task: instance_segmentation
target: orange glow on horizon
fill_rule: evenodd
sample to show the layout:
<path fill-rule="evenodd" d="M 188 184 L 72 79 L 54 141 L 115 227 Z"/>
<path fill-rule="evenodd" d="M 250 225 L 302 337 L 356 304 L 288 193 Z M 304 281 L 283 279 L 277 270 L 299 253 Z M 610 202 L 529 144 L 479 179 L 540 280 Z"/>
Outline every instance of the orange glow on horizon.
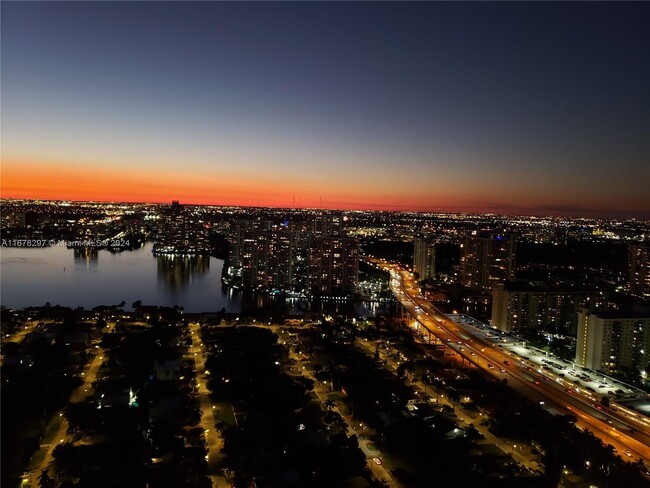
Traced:
<path fill-rule="evenodd" d="M 393 196 L 358 191 L 352 198 L 345 190 L 318 187 L 319 182 L 303 183 L 269 181 L 265 175 L 253 175 L 246 177 L 206 175 L 178 172 L 172 173 L 145 171 L 134 169 L 125 170 L 64 162 L 38 162 L 22 160 L 9 160 L 2 163 L 1 197 L 6 198 L 55 200 L 136 202 L 161 203 L 177 200 L 190 204 L 249 206 L 288 207 L 296 206 L 317 208 L 322 203 L 329 208 L 363 209 L 374 208 L 393 210 L 401 207 Z"/>
<path fill-rule="evenodd" d="M 120 169 L 94 168 L 90 166 L 79 166 L 74 164 L 30 163 L 19 161 L 3 161 L 1 190 L 3 198 L 14 198 L 60 200 L 77 200 L 143 202 L 160 203 L 178 199 L 191 203 L 220 204 L 232 204 L 236 201 L 269 201 L 278 202 L 283 198 L 282 189 L 256 191 L 256 187 L 242 185 L 224 178 L 204 177 L 179 172 L 179 174 L 157 173 L 133 169 L 126 172 Z"/>
<path fill-rule="evenodd" d="M 539 203 L 536 196 L 512 192 L 507 201 L 491 201 L 476 190 L 457 191 L 450 185 L 443 185 L 444 191 L 437 189 L 417 192 L 390 183 L 385 185 L 398 189 L 386 192 L 384 185 L 346 180 L 339 185 L 317 179 L 307 181 L 303 178 L 295 180 L 277 179 L 266 173 L 246 174 L 205 174 L 179 170 L 155 171 L 138 169 L 135 163 L 128 167 L 111 167 L 64 161 L 39 161 L 23 159 L 2 160 L 1 198 L 56 200 L 165 203 L 175 200 L 188 204 L 220 205 L 261 207 L 346 209 L 351 210 L 382 210 L 519 214 L 557 214 L 572 215 L 604 213 L 611 211 L 631 211 L 624 208 L 599 209 L 564 208 L 561 199 Z M 642 210 L 644 205 L 634 205 L 631 212 Z"/>

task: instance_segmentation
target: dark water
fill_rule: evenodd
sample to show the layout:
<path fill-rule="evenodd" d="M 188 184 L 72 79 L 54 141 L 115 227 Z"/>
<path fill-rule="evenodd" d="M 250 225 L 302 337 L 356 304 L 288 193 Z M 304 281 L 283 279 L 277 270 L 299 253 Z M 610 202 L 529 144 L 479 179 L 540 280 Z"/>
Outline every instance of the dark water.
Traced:
<path fill-rule="evenodd" d="M 52 305 L 92 308 L 98 305 L 114 305 L 124 301 L 128 310 L 135 300 L 141 300 L 144 305 L 183 306 L 187 312 L 215 311 L 225 307 L 227 311 L 238 312 L 241 306 L 239 297 L 224 291 L 221 281 L 223 261 L 212 257 L 159 257 L 152 255 L 150 243 L 137 250 L 113 253 L 106 250 L 70 249 L 57 246 L 36 249 L 1 247 L 0 252 L 0 304 L 12 308 L 44 305 L 47 301 Z"/>
<path fill-rule="evenodd" d="M 223 261 L 212 257 L 183 257 L 153 256 L 151 242 L 139 249 L 114 254 L 106 250 L 68 249 L 64 246 L 54 246 L 47 248 L 0 248 L 0 304 L 10 308 L 21 308 L 46 304 L 90 308 L 100 305 L 116 305 L 123 301 L 126 303 L 125 310 L 130 310 L 133 301 L 141 300 L 144 305 L 181 306 L 188 312 L 213 312 L 224 308 L 229 312 L 240 312 L 268 305 L 275 299 L 265 296 L 240 294 L 235 290 L 224 288 L 221 281 Z M 287 299 L 287 310 L 294 313 L 313 312 L 341 313 L 371 316 L 381 307 L 377 303 L 325 302 L 310 302 L 298 299 Z M 275 301 L 286 301 L 279 298 Z"/>

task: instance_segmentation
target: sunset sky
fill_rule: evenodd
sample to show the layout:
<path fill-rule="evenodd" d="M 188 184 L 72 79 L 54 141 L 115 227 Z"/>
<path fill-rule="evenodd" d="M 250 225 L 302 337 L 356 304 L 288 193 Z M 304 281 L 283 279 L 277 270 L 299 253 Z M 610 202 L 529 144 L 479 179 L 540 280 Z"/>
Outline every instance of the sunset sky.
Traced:
<path fill-rule="evenodd" d="M 414 3 L 2 2 L 2 142 L 1 197 L 166 202 L 284 206 L 352 208 L 650 217 L 650 3 Z"/>

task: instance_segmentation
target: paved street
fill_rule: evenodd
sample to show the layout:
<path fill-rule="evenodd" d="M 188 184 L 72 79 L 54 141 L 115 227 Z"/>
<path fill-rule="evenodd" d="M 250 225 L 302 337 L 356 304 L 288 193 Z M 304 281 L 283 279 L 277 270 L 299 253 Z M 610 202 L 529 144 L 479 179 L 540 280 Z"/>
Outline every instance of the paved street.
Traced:
<path fill-rule="evenodd" d="M 452 403 L 444 394 L 440 395 L 432 395 L 432 386 L 427 386 L 418 380 L 412 382 L 412 385 L 422 392 L 427 394 L 431 398 L 436 398 L 439 405 L 446 405 L 454 409 L 458 420 L 461 427 L 471 424 L 475 427 L 477 431 L 485 437 L 485 441 L 499 447 L 506 454 L 511 455 L 515 461 L 529 469 L 534 470 L 538 467 L 537 462 L 530 457 L 523 455 L 521 451 L 514 448 L 515 444 L 503 440 L 495 436 L 489 431 L 487 427 L 480 425 L 481 418 L 472 418 L 465 414 L 462 409 Z M 385 363 L 385 367 L 394 372 L 397 371 L 398 364 L 388 355 L 382 352 L 380 347 L 380 357 Z M 356 343 L 362 345 L 364 350 L 372 357 L 375 351 L 376 343 L 372 341 L 361 340 Z"/>
<path fill-rule="evenodd" d="M 56 446 L 61 443 L 71 440 L 71 437 L 67 434 L 68 424 L 63 410 L 54 414 L 50 419 L 46 427 L 45 432 L 50 434 L 43 439 L 39 448 L 33 456 L 30 462 L 28 470 L 28 474 L 25 478 L 25 485 L 34 487 L 38 486 L 38 479 L 43 470 L 51 471 L 51 465 L 53 461 L 53 453 Z M 93 358 L 87 365 L 83 373 L 83 384 L 73 391 L 70 397 L 69 404 L 76 403 L 84 401 L 88 396 L 92 394 L 92 384 L 95 382 L 97 373 L 104 359 L 104 350 L 100 347 Z"/>
<path fill-rule="evenodd" d="M 218 430 L 215 426 L 216 421 L 214 408 L 209 396 L 211 391 L 207 388 L 207 378 L 205 370 L 205 359 L 200 337 L 200 327 L 198 323 L 189 324 L 192 342 L 191 353 L 194 359 L 196 371 L 195 375 L 196 379 L 201 411 L 201 426 L 204 430 L 208 452 L 207 458 L 209 471 L 213 488 L 230 486 L 227 480 L 222 474 L 222 461 L 221 450 L 223 447 L 223 440 Z"/>
<path fill-rule="evenodd" d="M 394 479 L 386 470 L 384 465 L 378 465 L 373 461 L 372 457 L 366 457 L 366 462 L 368 467 L 375 477 L 381 481 L 384 481 L 388 486 L 397 488 L 403 485 Z M 325 387 L 315 378 L 310 370 L 306 369 L 301 371 L 303 376 L 314 381 L 314 392 L 323 406 L 328 399 L 329 389 Z M 347 424 L 347 436 L 355 435 L 359 436 L 361 433 L 355 429 L 352 417 L 344 414 L 339 411 L 338 405 L 335 404 L 332 410 L 338 413 Z M 381 453 L 378 452 L 375 457 L 381 457 Z"/>
<path fill-rule="evenodd" d="M 612 411 L 607 412 L 607 417 L 587 398 L 569 392 L 550 372 L 536 371 L 522 363 L 525 359 L 518 357 L 513 361 L 513 356 L 497 347 L 476 337 L 470 338 L 469 333 L 458 324 L 452 322 L 434 306 L 423 298 L 411 274 L 397 265 L 380 262 L 376 260 L 372 262 L 391 274 L 390 285 L 392 291 L 403 306 L 409 313 L 429 334 L 448 344 L 456 353 L 498 379 L 507 376 L 508 386 L 533 401 L 543 400 L 547 408 L 576 415 L 578 428 L 587 428 L 606 443 L 611 445 L 620 452 L 628 450 L 635 457 L 647 461 L 650 457 L 650 437 L 645 432 L 628 430 L 614 429 L 605 421 L 609 419 L 616 420 L 629 428 L 627 419 Z M 495 364 L 501 367 L 495 368 Z"/>
<path fill-rule="evenodd" d="M 35 330 L 40 322 L 35 320 L 30 320 L 25 322 L 21 325 L 19 330 L 12 334 L 2 338 L 2 344 L 10 343 L 14 343 L 19 344 L 29 334 Z M 3 365 L 4 358 L 0 357 L 0 365 Z"/>
<path fill-rule="evenodd" d="M 31 320 L 24 322 L 18 331 L 2 339 L 3 343 L 11 342 L 16 343 L 20 343 L 25 337 L 36 329 L 40 322 L 36 320 Z"/>

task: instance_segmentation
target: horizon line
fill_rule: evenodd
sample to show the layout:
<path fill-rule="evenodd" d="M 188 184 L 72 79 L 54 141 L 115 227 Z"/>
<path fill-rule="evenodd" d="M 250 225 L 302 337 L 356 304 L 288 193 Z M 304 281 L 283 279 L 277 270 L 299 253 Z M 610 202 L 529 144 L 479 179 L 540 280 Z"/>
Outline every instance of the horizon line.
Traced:
<path fill-rule="evenodd" d="M 599 210 L 573 209 L 575 213 L 571 214 L 571 209 L 566 210 L 567 214 L 563 215 L 556 213 L 547 213 L 542 209 L 538 210 L 538 214 L 525 212 L 535 211 L 531 209 L 514 207 L 511 212 L 467 210 L 444 210 L 439 206 L 432 206 L 440 210 L 417 210 L 407 205 L 392 204 L 364 204 L 368 206 L 391 207 L 384 209 L 339 207 L 331 206 L 323 206 L 319 207 L 307 206 L 284 206 L 271 204 L 266 206 L 239 204 L 238 205 L 228 204 L 198 203 L 190 202 L 185 204 L 179 200 L 155 201 L 136 201 L 89 199 L 64 199 L 40 198 L 0 197 L 0 201 L 14 200 L 19 201 L 58 203 L 64 202 L 85 203 L 110 204 L 153 205 L 169 205 L 173 201 L 179 201 L 181 205 L 204 207 L 240 208 L 263 209 L 294 210 L 346 211 L 351 212 L 381 212 L 427 214 L 454 214 L 496 216 L 508 217 L 513 216 L 542 218 L 540 217 L 600 220 L 618 220 L 616 219 L 643 221 L 650 221 L 650 215 L 644 216 L 640 215 L 614 216 L 595 216 L 577 215 L 581 212 L 588 213 L 595 213 Z M 625 211 L 609 212 L 623 214 L 631 212 Z M 322 203 L 334 203 L 329 200 Z"/>

